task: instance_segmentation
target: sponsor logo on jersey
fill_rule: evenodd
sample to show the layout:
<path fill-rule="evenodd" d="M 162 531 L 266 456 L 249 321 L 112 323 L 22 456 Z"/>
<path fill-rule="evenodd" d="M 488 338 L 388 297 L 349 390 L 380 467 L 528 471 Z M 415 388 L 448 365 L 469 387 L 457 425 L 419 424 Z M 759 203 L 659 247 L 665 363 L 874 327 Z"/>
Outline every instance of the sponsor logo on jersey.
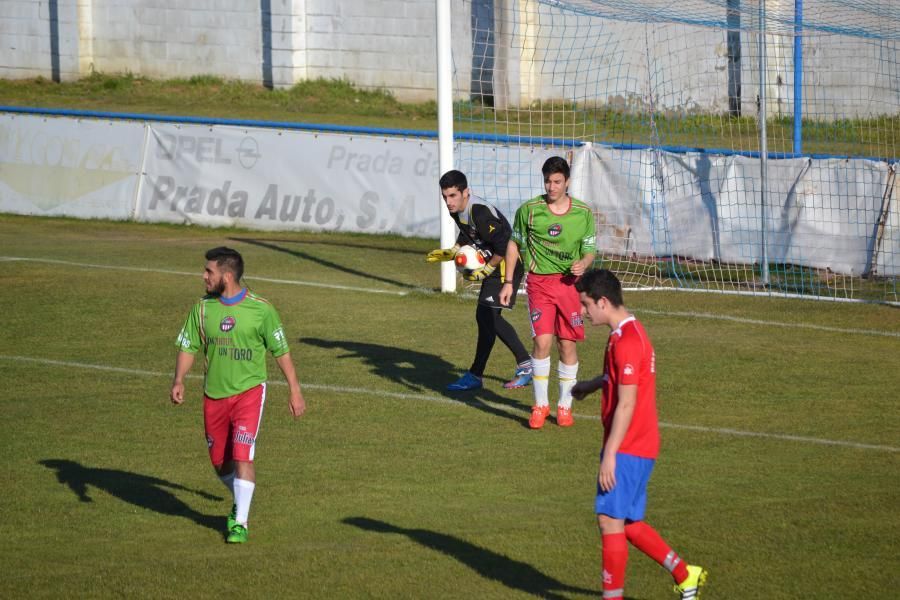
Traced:
<path fill-rule="evenodd" d="M 273 336 L 281 348 L 287 345 L 286 337 L 282 327 L 279 327 L 273 331 Z"/>
<path fill-rule="evenodd" d="M 633 375 L 634 371 L 633 367 L 630 363 L 626 363 L 623 368 L 623 374 L 626 375 Z"/>
<path fill-rule="evenodd" d="M 552 237 L 556 237 L 560 235 L 562 231 L 562 227 L 560 223 L 555 223 L 548 228 L 548 234 Z"/>
<path fill-rule="evenodd" d="M 536 322 L 541 318 L 542 314 L 541 310 L 537 309 L 531 312 L 531 319 L 532 323 Z"/>
<path fill-rule="evenodd" d="M 496 228 L 492 225 L 489 225 L 489 233 L 493 233 L 493 232 L 495 229 Z"/>
<path fill-rule="evenodd" d="M 220 330 L 223 332 L 227 332 L 231 331 L 234 327 L 236 323 L 235 318 L 231 316 L 227 316 L 220 322 Z"/>
<path fill-rule="evenodd" d="M 178 338 L 178 343 L 182 348 L 186 349 L 190 348 L 191 344 L 190 339 L 185 330 L 182 330 Z"/>
<path fill-rule="evenodd" d="M 583 320 L 582 316 L 580 312 L 573 312 L 571 315 L 571 323 L 573 327 L 583 327 Z"/>
<path fill-rule="evenodd" d="M 487 302 L 494 302 L 494 297 L 492 296 L 488 296 L 490 297 L 486 297 L 485 300 Z"/>

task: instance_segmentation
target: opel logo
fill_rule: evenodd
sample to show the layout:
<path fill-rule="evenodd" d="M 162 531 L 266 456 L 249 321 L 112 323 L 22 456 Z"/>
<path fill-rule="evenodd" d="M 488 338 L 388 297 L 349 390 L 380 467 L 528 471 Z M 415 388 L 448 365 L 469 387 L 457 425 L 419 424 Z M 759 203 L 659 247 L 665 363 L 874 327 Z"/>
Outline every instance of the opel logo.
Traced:
<path fill-rule="evenodd" d="M 245 169 L 249 169 L 253 168 L 261 156 L 257 141 L 251 137 L 245 137 L 242 140 L 237 149 L 238 158 L 240 163 Z"/>

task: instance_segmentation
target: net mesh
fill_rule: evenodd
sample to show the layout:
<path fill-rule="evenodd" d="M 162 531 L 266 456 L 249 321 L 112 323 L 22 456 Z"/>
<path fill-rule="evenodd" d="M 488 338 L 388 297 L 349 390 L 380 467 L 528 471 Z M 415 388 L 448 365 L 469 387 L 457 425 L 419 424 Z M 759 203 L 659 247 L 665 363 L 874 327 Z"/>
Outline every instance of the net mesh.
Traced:
<path fill-rule="evenodd" d="M 456 165 L 467 174 L 476 193 L 497 204 L 510 219 L 520 203 L 544 190 L 539 168 L 548 155 L 567 155 L 574 169 L 569 193 L 594 205 L 598 230 L 598 265 L 614 269 L 629 286 L 728 291 L 898 302 L 897 277 L 900 265 L 900 186 L 894 186 L 900 148 L 900 29 L 892 1 L 809 0 L 805 2 L 718 0 L 570 0 L 468 0 L 470 20 L 452 23 L 453 35 L 471 38 L 467 52 L 454 54 Z"/>

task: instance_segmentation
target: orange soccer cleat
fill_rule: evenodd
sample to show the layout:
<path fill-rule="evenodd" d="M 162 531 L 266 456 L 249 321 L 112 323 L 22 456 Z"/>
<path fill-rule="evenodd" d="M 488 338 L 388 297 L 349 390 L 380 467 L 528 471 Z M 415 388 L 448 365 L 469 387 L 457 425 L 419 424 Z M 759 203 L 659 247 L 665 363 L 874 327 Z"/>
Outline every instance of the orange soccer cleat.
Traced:
<path fill-rule="evenodd" d="M 570 427 L 574 424 L 574 420 L 572 416 L 571 409 L 562 407 L 558 407 L 557 412 L 557 422 L 558 426 L 563 427 Z"/>
<path fill-rule="evenodd" d="M 538 429 L 542 428 L 550 412 L 549 406 L 533 406 L 531 410 L 531 416 L 529 420 L 529 427 L 532 429 Z"/>

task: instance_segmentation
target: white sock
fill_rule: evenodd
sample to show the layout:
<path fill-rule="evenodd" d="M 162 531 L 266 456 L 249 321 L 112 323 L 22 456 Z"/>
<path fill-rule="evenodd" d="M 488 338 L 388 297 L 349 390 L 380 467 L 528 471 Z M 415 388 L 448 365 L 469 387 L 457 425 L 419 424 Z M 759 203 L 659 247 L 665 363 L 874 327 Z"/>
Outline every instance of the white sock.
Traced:
<path fill-rule="evenodd" d="M 237 506 L 236 513 L 236 522 L 246 527 L 248 519 L 251 502 L 255 487 L 255 483 L 246 480 L 235 478 L 234 482 L 235 502 Z"/>
<path fill-rule="evenodd" d="M 234 486 L 235 474 L 236 473 L 232 472 L 227 475 L 221 476 L 219 478 L 223 484 L 228 490 L 234 499 Z"/>
<path fill-rule="evenodd" d="M 551 361 L 549 357 L 538 359 L 532 356 L 533 378 L 532 383 L 534 390 L 535 406 L 549 406 L 548 390 Z"/>
<path fill-rule="evenodd" d="M 558 406 L 570 410 L 573 398 L 572 399 L 571 391 L 577 380 L 577 376 L 579 363 L 569 365 L 559 362 L 558 365 L 559 389 L 559 399 Z"/>

